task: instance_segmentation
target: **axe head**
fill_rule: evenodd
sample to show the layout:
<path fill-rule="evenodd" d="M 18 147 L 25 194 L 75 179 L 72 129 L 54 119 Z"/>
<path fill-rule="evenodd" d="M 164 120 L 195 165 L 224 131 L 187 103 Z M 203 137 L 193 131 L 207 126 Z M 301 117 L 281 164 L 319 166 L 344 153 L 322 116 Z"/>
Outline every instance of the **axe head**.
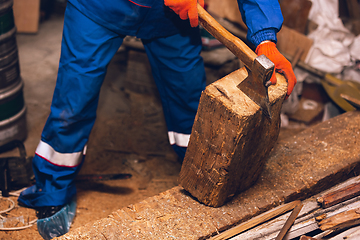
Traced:
<path fill-rule="evenodd" d="M 268 88 L 271 84 L 270 79 L 274 71 L 274 64 L 264 55 L 256 57 L 250 70 L 248 68 L 248 77 L 241 82 L 237 87 L 243 92 L 261 108 L 263 114 L 271 120 L 272 114 L 271 116 L 270 105 L 268 95 Z"/>

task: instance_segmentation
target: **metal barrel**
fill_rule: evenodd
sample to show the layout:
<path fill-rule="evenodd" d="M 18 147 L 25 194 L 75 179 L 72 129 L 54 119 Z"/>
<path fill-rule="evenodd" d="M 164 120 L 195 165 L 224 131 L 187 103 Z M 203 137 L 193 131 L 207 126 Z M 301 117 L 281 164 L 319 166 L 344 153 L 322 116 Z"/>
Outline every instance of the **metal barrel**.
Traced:
<path fill-rule="evenodd" d="M 0 90 L 16 83 L 20 83 L 20 71 L 18 53 L 17 45 L 16 40 L 16 27 L 14 21 L 13 8 L 12 10 L 13 1 L 6 1 L 0 0 Z"/>
<path fill-rule="evenodd" d="M 13 0 L 0 0 L 0 146 L 14 140 L 25 140 L 27 136 L 26 117 L 26 108 L 23 93 L 23 83 L 20 74 L 18 51 L 16 40 L 16 27 L 14 21 L 13 8 L 12 10 Z"/>
<path fill-rule="evenodd" d="M 27 136 L 26 117 L 26 108 L 23 95 L 23 83 L 22 81 L 14 87 L 0 94 L 0 146 L 14 140 L 25 140 Z"/>

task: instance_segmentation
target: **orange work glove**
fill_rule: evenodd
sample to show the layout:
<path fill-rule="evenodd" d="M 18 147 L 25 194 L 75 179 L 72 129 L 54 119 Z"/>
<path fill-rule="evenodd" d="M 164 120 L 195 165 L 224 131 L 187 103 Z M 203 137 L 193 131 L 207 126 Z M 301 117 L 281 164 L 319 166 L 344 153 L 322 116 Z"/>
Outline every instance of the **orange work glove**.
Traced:
<path fill-rule="evenodd" d="M 198 1 L 199 3 L 203 8 L 204 6 L 204 0 L 164 0 L 164 4 L 174 11 L 183 20 L 189 19 L 191 27 L 197 27 L 198 25 L 198 16 L 197 5 Z"/>
<path fill-rule="evenodd" d="M 297 81 L 290 62 L 280 53 L 276 47 L 276 43 L 269 41 L 264 42 L 258 45 L 255 52 L 259 56 L 263 54 L 267 57 L 274 63 L 275 67 L 275 71 L 284 75 L 288 83 L 288 86 L 287 95 L 285 99 L 287 99 L 293 90 L 294 87 Z M 276 78 L 275 74 L 273 74 L 271 79 L 269 80 L 273 83 L 271 84 L 276 84 Z"/>

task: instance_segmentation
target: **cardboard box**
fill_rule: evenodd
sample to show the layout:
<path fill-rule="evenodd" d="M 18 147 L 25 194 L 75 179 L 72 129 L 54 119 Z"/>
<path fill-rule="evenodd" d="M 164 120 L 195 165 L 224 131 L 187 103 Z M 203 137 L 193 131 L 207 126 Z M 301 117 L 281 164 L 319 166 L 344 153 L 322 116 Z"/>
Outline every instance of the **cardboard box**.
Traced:
<path fill-rule="evenodd" d="M 214 14 L 218 17 L 224 18 L 227 19 L 232 22 L 236 23 L 240 25 L 242 29 L 247 30 L 247 26 L 245 24 L 242 20 L 241 13 L 240 13 L 238 5 L 237 0 L 207 0 L 205 1 L 208 7 L 207 9 L 210 13 Z"/>
<path fill-rule="evenodd" d="M 39 25 L 40 15 L 40 0 L 14 0 L 13 8 L 15 23 L 17 30 L 18 33 L 37 33 Z"/>

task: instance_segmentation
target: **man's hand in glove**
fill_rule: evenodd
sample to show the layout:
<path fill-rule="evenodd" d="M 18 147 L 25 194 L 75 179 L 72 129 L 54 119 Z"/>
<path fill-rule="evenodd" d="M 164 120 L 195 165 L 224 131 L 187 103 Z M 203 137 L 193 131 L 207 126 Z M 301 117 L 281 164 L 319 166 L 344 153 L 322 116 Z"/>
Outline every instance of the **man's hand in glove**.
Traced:
<path fill-rule="evenodd" d="M 198 1 L 199 3 L 203 8 L 204 6 L 204 0 L 164 0 L 164 4 L 174 11 L 183 20 L 189 19 L 191 26 L 194 27 L 198 26 L 198 16 L 197 5 Z"/>
<path fill-rule="evenodd" d="M 271 60 L 275 65 L 275 71 L 284 74 L 286 79 L 288 83 L 288 87 L 286 99 L 287 99 L 293 90 L 294 87 L 297 81 L 290 62 L 280 53 L 276 47 L 276 43 L 269 41 L 265 41 L 257 46 L 255 53 L 259 56 L 263 54 Z M 276 78 L 274 73 L 272 77 L 270 80 L 272 84 L 276 84 Z"/>

